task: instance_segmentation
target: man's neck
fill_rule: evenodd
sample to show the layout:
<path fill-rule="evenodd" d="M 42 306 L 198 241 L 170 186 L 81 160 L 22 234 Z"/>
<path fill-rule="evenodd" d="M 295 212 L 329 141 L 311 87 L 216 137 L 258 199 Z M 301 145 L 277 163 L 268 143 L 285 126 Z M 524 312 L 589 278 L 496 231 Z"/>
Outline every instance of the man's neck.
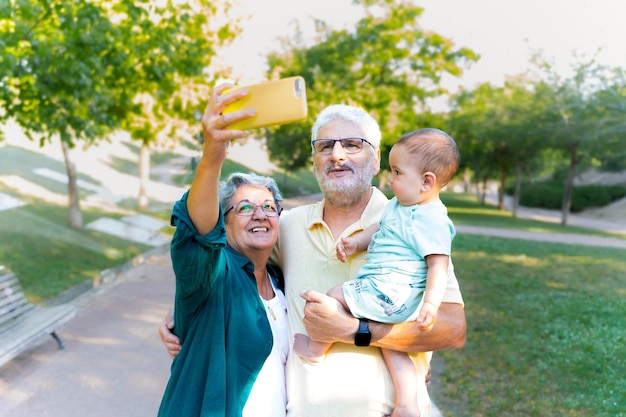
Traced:
<path fill-rule="evenodd" d="M 342 234 L 345 229 L 360 219 L 372 196 L 372 187 L 362 194 L 359 200 L 350 205 L 339 205 L 335 204 L 326 197 L 324 204 L 324 208 L 323 219 L 330 229 L 335 239 L 336 239 Z"/>

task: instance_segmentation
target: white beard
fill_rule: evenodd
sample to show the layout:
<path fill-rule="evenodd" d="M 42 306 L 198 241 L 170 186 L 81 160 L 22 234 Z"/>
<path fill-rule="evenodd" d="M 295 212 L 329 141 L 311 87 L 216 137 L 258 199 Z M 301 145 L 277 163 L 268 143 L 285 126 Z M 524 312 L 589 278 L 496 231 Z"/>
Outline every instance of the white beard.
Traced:
<path fill-rule="evenodd" d="M 353 176 L 349 178 L 330 179 L 327 172 L 335 166 L 331 164 L 324 167 L 324 173 L 320 175 L 317 166 L 314 171 L 320 187 L 327 201 L 332 204 L 339 207 L 347 207 L 355 205 L 363 199 L 363 194 L 370 189 L 372 180 L 375 171 L 373 158 L 370 164 L 360 169 L 356 168 L 351 164 L 347 163 L 342 166 L 351 169 Z"/>

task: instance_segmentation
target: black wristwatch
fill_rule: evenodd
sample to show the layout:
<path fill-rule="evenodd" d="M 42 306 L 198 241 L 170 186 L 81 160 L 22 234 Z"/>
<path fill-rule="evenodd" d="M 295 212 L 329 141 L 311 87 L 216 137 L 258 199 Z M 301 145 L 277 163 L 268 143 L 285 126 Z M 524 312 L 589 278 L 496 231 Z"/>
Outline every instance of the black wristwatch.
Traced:
<path fill-rule="evenodd" d="M 371 335 L 368 324 L 368 321 L 364 319 L 359 319 L 359 327 L 355 335 L 355 340 L 354 342 L 356 346 L 364 347 L 370 345 Z"/>

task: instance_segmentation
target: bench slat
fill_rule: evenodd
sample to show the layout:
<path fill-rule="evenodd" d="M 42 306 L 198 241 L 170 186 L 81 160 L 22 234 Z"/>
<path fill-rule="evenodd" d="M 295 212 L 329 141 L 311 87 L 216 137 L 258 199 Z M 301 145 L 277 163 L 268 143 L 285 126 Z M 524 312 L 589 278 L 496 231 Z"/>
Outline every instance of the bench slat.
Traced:
<path fill-rule="evenodd" d="M 13 274 L 6 274 L 0 276 L 0 291 L 2 291 L 13 286 L 21 287 L 18 280 L 17 277 Z"/>
<path fill-rule="evenodd" d="M 51 307 L 41 308 L 36 308 L 25 314 L 16 325 L 9 329 L 11 335 L 0 333 L 0 366 L 14 358 L 29 347 L 34 342 L 41 337 L 52 333 L 60 326 L 64 324 L 76 315 L 76 308 L 68 304 Z"/>
<path fill-rule="evenodd" d="M 23 304 L 18 308 L 14 309 L 7 313 L 2 315 L 0 322 L 0 332 L 3 332 L 14 326 L 16 322 L 18 322 L 21 316 L 36 308 L 31 304 Z"/>
<path fill-rule="evenodd" d="M 13 294 L 0 299 L 0 310 L 0 314 L 3 314 L 1 312 L 9 312 L 12 308 L 16 308 L 25 303 L 29 303 L 27 299 L 23 296 L 22 292 L 18 294 Z"/>
<path fill-rule="evenodd" d="M 18 278 L 4 266 L 0 265 L 0 366 L 11 360 L 25 350 L 38 339 L 45 335 L 52 334 L 59 344 L 60 349 L 65 347 L 54 331 L 76 315 L 76 307 L 69 304 L 47 307 L 37 307 L 28 301 L 23 292 Z"/>
<path fill-rule="evenodd" d="M 10 278 L 15 276 L 15 274 L 13 272 L 2 266 L 0 266 L 0 283 L 1 283 Z"/>
<path fill-rule="evenodd" d="M 28 311 L 34 307 L 26 298 L 16 277 L 13 276 L 11 287 L 6 287 L 0 290 L 0 326 L 9 321 L 12 320 L 19 315 Z"/>
<path fill-rule="evenodd" d="M 0 306 L 8 306 L 12 304 L 20 304 L 24 301 L 28 302 L 25 296 L 21 291 L 17 292 L 11 291 L 12 292 L 5 291 L 0 293 Z"/>

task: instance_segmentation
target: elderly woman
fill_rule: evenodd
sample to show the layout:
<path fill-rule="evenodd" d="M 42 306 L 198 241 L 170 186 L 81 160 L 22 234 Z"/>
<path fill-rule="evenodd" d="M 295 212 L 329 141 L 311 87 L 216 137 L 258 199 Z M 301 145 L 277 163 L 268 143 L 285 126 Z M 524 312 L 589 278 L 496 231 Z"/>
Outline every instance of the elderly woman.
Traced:
<path fill-rule="evenodd" d="M 195 417 L 204 416 L 253 416 L 284 417 L 286 400 L 284 368 L 288 349 L 285 297 L 280 290 L 281 272 L 267 264 L 277 239 L 282 198 L 273 179 L 252 174 L 232 174 L 225 183 L 220 183 L 220 174 L 230 140 L 246 136 L 246 132 L 221 129 L 228 123 L 251 116 L 247 111 L 229 115 L 232 120 L 220 115 L 224 106 L 240 97 L 242 92 L 221 95 L 222 90 L 233 85 L 225 84 L 214 89 L 203 120 L 204 148 L 191 188 L 174 207 L 171 220 L 176 229 L 171 245 L 171 253 L 176 279 L 175 314 L 175 332 L 184 345 L 172 363 L 171 375 L 160 406 L 159 416 Z"/>

